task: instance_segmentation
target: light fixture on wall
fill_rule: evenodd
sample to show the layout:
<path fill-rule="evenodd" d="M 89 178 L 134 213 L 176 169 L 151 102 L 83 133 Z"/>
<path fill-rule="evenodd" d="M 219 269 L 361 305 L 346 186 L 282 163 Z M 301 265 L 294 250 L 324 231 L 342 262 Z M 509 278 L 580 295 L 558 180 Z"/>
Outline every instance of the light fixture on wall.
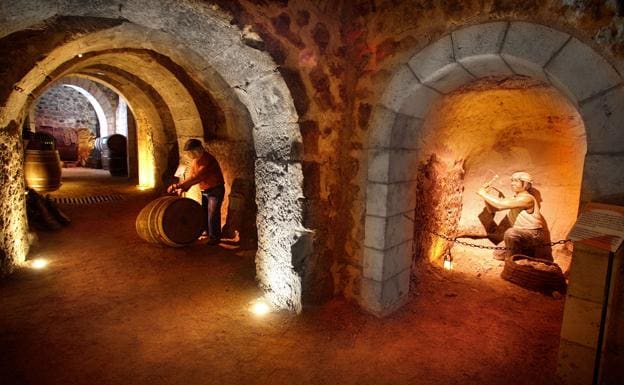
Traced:
<path fill-rule="evenodd" d="M 83 54 L 82 53 L 78 53 L 77 56 L 78 58 L 82 58 L 83 56 Z"/>
<path fill-rule="evenodd" d="M 452 270 L 453 268 L 453 261 L 450 252 L 447 252 L 444 257 L 443 266 L 444 269 L 447 270 Z"/>

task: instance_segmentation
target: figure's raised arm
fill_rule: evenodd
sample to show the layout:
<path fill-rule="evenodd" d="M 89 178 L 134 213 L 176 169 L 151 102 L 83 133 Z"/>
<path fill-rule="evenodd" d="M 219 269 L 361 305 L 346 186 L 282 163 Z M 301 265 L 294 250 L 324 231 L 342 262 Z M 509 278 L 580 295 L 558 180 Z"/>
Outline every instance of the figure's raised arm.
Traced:
<path fill-rule="evenodd" d="M 485 188 L 480 188 L 477 194 L 484 199 L 484 201 L 490 205 L 498 210 L 510 209 L 517 208 L 521 208 L 528 209 L 532 208 L 533 202 L 530 196 L 524 194 L 518 195 L 514 197 L 508 198 L 500 198 L 490 195 Z"/>

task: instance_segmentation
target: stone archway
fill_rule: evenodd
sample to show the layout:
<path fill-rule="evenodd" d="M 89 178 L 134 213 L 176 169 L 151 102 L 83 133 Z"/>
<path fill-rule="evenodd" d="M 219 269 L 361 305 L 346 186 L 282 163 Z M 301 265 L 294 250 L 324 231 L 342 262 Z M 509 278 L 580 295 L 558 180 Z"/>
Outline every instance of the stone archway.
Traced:
<path fill-rule="evenodd" d="M 77 77 L 65 77 L 55 84 L 68 86 L 74 89 L 84 96 L 89 102 L 95 111 L 98 119 L 102 136 L 106 136 L 115 132 L 115 111 L 112 106 L 109 99 L 95 83 L 86 79 L 82 79 Z M 35 112 L 37 101 L 31 104 L 29 115 L 30 123 L 30 127 L 35 127 Z M 47 90 L 41 93 L 42 97 Z"/>
<path fill-rule="evenodd" d="M 83 94 L 92 104 L 98 115 L 98 119 L 100 120 L 100 129 L 108 135 L 100 135 L 103 136 L 112 135 L 115 131 L 115 126 L 116 116 L 115 111 L 112 106 L 109 99 L 95 83 L 86 79 L 69 77 L 61 80 L 63 85 L 67 85 L 73 87 Z"/>
<path fill-rule="evenodd" d="M 25 30 L 38 23 L 45 25 L 49 17 L 66 18 L 99 18 L 110 21 L 109 26 L 104 28 L 112 33 L 110 40 L 97 40 L 95 45 L 78 43 L 77 50 L 45 58 L 50 67 L 43 66 L 38 57 L 24 64 L 35 70 L 25 75 L 16 70 L 5 73 L 1 79 L 3 84 L 14 85 L 13 90 L 2 96 L 0 112 L 0 140 L 17 151 L 1 163 L 15 167 L 18 178 L 5 184 L 0 192 L 0 211 L 4 217 L 12 219 L 1 228 L 0 248 L 6 256 L 2 257 L 3 270 L 7 271 L 25 259 L 27 252 L 23 187 L 19 157 L 21 150 L 20 140 L 14 128 L 24 117 L 24 109 L 31 91 L 50 81 L 51 73 L 79 53 L 101 49 L 132 48 L 151 49 L 172 59 L 215 95 L 218 102 L 224 101 L 243 106 L 251 120 L 252 132 L 246 134 L 252 137 L 255 153 L 256 201 L 258 208 L 258 251 L 256 257 L 257 277 L 267 296 L 276 306 L 301 311 L 301 279 L 293 267 L 293 260 L 298 260 L 296 244 L 305 233 L 301 203 L 303 178 L 298 149 L 301 143 L 297 114 L 288 87 L 277 70 L 277 66 L 268 54 L 245 45 L 241 40 L 239 30 L 230 23 L 227 15 L 199 1 L 178 2 L 174 3 L 164 0 L 139 1 L 121 1 L 109 7 L 90 2 L 46 3 L 40 6 L 34 1 L 27 1 L 9 9 L 0 36 L 5 36 Z M 231 113 L 231 121 L 243 119 L 237 111 Z"/>
<path fill-rule="evenodd" d="M 624 176 L 614 171 L 624 158 L 619 145 L 624 139 L 624 133 L 617 125 L 624 121 L 624 89 L 621 76 L 603 57 L 578 39 L 567 34 L 544 26 L 523 22 L 493 22 L 459 29 L 430 44 L 397 68 L 374 110 L 369 132 L 368 151 L 368 168 L 361 306 L 378 315 L 383 316 L 399 308 L 406 300 L 409 288 L 413 225 L 403 214 L 415 212 L 415 202 L 412 197 L 416 182 L 410 172 L 416 165 L 422 122 L 431 104 L 443 95 L 463 85 L 485 76 L 519 74 L 539 79 L 557 88 L 577 107 L 585 125 L 587 140 L 587 151 L 581 189 L 581 202 L 620 192 L 624 189 Z"/>

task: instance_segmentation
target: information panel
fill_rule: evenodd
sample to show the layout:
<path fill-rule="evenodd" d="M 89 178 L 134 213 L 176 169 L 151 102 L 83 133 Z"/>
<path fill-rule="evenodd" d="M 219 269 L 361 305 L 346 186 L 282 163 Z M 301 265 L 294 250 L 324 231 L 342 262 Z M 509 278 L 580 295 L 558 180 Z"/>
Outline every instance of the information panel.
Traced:
<path fill-rule="evenodd" d="M 573 241 L 585 243 L 594 247 L 615 252 L 621 246 L 624 239 L 624 207 L 598 203 L 589 203 L 585 207 L 567 237 Z"/>

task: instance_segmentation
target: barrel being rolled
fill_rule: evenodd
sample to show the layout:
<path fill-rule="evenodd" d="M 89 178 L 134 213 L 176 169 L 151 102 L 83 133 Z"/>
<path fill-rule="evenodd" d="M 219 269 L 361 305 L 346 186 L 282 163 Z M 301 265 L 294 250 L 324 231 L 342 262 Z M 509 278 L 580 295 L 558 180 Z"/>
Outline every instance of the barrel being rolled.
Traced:
<path fill-rule="evenodd" d="M 201 205 L 191 199 L 174 196 L 165 196 L 156 199 L 143 208 L 139 214 L 136 221 L 136 229 L 139 236 L 148 242 L 175 247 L 181 247 L 189 244 L 196 240 L 201 234 L 203 227 L 203 213 Z"/>
<path fill-rule="evenodd" d="M 40 193 L 51 192 L 59 189 L 61 185 L 61 176 L 62 170 L 60 157 L 58 151 L 54 150 L 35 150 L 27 149 L 25 153 L 24 172 L 27 186 L 35 190 Z"/>

